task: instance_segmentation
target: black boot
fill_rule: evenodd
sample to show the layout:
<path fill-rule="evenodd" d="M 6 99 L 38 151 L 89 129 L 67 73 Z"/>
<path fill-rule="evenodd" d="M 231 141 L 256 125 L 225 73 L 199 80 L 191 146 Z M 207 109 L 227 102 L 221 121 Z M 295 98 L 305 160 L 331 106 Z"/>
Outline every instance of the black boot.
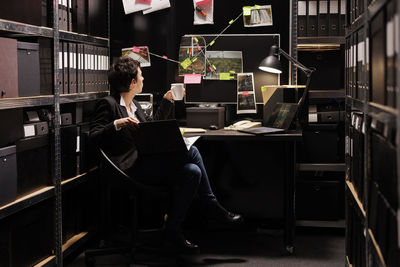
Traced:
<path fill-rule="evenodd" d="M 176 253 L 185 254 L 199 254 L 200 252 L 199 246 L 186 239 L 183 234 L 180 230 L 170 230 L 166 229 L 164 232 L 163 240 L 164 242 L 164 246 L 168 251 Z"/>
<path fill-rule="evenodd" d="M 243 219 L 242 215 L 229 212 L 216 201 L 214 201 L 208 203 L 206 209 L 207 214 L 208 218 L 213 219 L 220 222 L 227 223 L 239 223 L 243 221 Z"/>

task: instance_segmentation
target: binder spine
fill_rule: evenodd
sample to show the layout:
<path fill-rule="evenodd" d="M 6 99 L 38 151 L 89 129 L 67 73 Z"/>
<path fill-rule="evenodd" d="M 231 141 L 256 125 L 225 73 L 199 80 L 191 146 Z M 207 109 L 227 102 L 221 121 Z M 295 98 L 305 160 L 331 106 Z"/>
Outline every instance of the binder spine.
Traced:
<path fill-rule="evenodd" d="M 307 27 L 307 36 L 312 37 L 318 36 L 318 30 L 317 9 L 317 1 L 312 0 L 308 0 L 308 8 Z"/>
<path fill-rule="evenodd" d="M 299 37 L 303 37 L 307 36 L 307 1 L 298 1 L 298 35 Z"/>
<path fill-rule="evenodd" d="M 324 0 L 319 0 L 318 3 L 318 36 L 328 36 L 329 30 L 328 32 L 329 27 L 328 14 L 328 1 Z"/>
<path fill-rule="evenodd" d="M 339 34 L 339 1 L 337 0 L 332 0 L 330 1 L 329 2 L 329 36 L 338 36 Z"/>
<path fill-rule="evenodd" d="M 387 6 L 386 32 L 386 91 L 386 104 L 392 107 L 396 107 L 396 103 L 395 98 L 396 98 L 395 89 L 395 77 L 396 73 L 394 63 L 395 65 L 395 43 L 394 38 L 395 34 L 394 29 L 394 16 L 393 12 L 394 12 L 393 2 L 389 2 Z"/>
<path fill-rule="evenodd" d="M 340 5 L 340 10 L 339 27 L 339 35 L 341 36 L 345 36 L 346 20 L 346 0 L 341 0 L 339 1 Z"/>

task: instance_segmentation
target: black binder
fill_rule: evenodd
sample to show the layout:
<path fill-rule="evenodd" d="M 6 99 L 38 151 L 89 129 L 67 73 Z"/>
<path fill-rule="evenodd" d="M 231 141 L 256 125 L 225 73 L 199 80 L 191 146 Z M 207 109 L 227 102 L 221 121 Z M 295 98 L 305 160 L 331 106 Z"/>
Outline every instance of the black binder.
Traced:
<path fill-rule="evenodd" d="M 307 1 L 298 1 L 298 35 L 299 37 L 303 37 L 307 36 Z"/>
<path fill-rule="evenodd" d="M 340 16 L 339 20 L 340 24 L 339 29 L 339 35 L 341 36 L 345 36 L 346 20 L 345 21 L 346 11 L 346 0 L 340 0 Z"/>
<path fill-rule="evenodd" d="M 386 50 L 386 104 L 392 107 L 396 107 L 396 87 L 395 78 L 396 74 L 395 67 L 396 62 L 395 61 L 395 38 L 396 34 L 394 28 L 395 30 L 395 23 L 394 19 L 395 7 L 393 1 L 389 1 L 386 7 Z"/>
<path fill-rule="evenodd" d="M 307 36 L 313 37 L 314 36 L 318 36 L 318 32 L 317 28 L 318 28 L 317 9 L 317 1 L 313 0 L 308 0 L 307 3 L 308 3 L 307 24 Z"/>
<path fill-rule="evenodd" d="M 328 36 L 329 32 L 329 28 L 328 11 L 328 1 L 324 0 L 319 0 L 318 3 L 318 36 Z"/>
<path fill-rule="evenodd" d="M 69 51 L 69 47 L 68 42 L 63 42 L 63 79 L 64 83 L 63 90 L 63 94 L 68 94 L 69 90 Z"/>
<path fill-rule="evenodd" d="M 76 87 L 76 44 L 74 43 L 70 43 L 68 44 L 69 50 L 68 52 L 69 56 L 69 66 L 68 70 L 69 80 L 69 88 L 68 93 L 71 94 L 75 93 L 77 92 Z"/>
<path fill-rule="evenodd" d="M 337 0 L 330 0 L 329 3 L 329 36 L 338 36 L 339 34 L 339 1 Z"/>
<path fill-rule="evenodd" d="M 371 100 L 376 103 L 384 105 L 385 103 L 385 60 L 381 60 L 385 58 L 385 32 L 384 9 L 375 16 L 371 23 L 371 73 L 372 73 L 371 78 L 372 85 L 371 92 Z"/>
<path fill-rule="evenodd" d="M 86 34 L 88 33 L 88 21 L 87 16 L 88 4 L 88 0 L 72 0 L 72 30 L 75 32 Z"/>

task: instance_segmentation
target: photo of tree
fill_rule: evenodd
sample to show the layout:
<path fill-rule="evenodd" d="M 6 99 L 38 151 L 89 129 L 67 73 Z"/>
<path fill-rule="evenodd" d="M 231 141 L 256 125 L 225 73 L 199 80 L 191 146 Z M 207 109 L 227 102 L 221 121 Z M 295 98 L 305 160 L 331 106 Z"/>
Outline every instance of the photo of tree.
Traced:
<path fill-rule="evenodd" d="M 238 73 L 243 72 L 243 68 L 242 51 L 206 51 L 206 62 L 207 66 L 206 71 L 206 75 L 203 79 L 215 79 L 219 80 L 221 78 L 220 75 L 222 73 L 231 73 L 232 79 L 236 79 Z"/>

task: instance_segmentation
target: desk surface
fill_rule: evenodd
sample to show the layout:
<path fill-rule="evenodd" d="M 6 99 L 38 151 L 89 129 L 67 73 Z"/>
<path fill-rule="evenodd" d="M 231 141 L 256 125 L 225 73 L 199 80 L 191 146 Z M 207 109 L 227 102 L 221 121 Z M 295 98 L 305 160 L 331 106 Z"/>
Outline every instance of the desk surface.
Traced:
<path fill-rule="evenodd" d="M 200 136 L 204 139 L 209 140 L 252 140 L 275 141 L 302 141 L 302 131 L 300 130 L 289 131 L 282 133 L 273 133 L 262 135 L 257 135 L 246 133 L 236 131 L 219 129 L 220 130 L 208 130 L 204 133 L 185 133 L 184 136 Z"/>

